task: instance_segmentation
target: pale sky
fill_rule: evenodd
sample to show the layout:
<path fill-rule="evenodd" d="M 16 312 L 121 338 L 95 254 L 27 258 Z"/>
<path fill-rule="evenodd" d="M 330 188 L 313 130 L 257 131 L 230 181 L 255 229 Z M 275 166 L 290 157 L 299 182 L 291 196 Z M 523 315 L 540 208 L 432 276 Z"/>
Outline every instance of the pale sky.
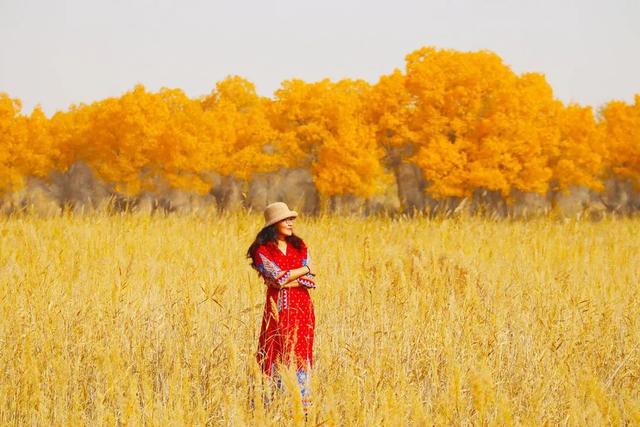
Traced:
<path fill-rule="evenodd" d="M 404 56 L 423 45 L 468 50 L 488 49 L 498 53 L 515 72 L 537 71 L 545 74 L 557 97 L 564 101 L 600 106 L 613 98 L 631 102 L 635 93 L 640 93 L 640 0 L 564 0 L 546 1 L 468 0 L 409 1 L 345 0 L 214 1 L 128 0 L 0 0 L 0 91 L 22 100 L 26 114 L 38 103 L 48 115 L 77 103 L 88 103 L 111 96 L 118 96 L 142 82 L 151 92 L 163 87 L 180 88 L 193 97 L 210 93 L 216 82 L 229 75 L 240 75 L 255 83 L 260 95 L 271 96 L 283 81 L 294 77 L 314 82 L 323 78 L 362 78 L 372 83 L 395 68 L 404 68 Z"/>

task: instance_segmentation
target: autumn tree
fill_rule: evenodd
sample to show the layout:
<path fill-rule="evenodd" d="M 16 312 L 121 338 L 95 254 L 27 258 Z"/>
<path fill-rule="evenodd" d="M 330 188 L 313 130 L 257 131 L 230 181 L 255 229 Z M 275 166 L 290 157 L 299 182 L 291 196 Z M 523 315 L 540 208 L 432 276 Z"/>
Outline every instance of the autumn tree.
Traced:
<path fill-rule="evenodd" d="M 479 189 L 492 191 L 509 202 L 515 192 L 567 191 L 574 185 L 602 191 L 604 177 L 626 178 L 640 188 L 640 95 L 636 95 L 634 105 L 615 100 L 603 107 L 596 121 L 592 108 L 559 102 L 542 74 L 534 73 L 515 74 L 497 54 L 487 51 L 468 52 L 424 47 L 407 55 L 405 68 L 381 77 L 375 85 L 359 80 L 305 82 L 298 79 L 284 81 L 272 99 L 259 96 L 252 82 L 234 75 L 219 82 L 210 94 L 193 100 L 180 90 L 164 88 L 153 94 L 139 84 L 121 96 L 71 107 L 48 118 L 38 107 L 29 115 L 22 114 L 20 101 L 0 93 L 0 192 L 16 191 L 29 176 L 46 178 L 52 170 L 66 171 L 74 162 L 84 162 L 116 191 L 129 195 L 169 187 L 204 193 L 210 190 L 214 179 L 221 177 L 237 184 L 250 181 L 254 174 L 288 168 L 308 168 L 320 194 L 328 198 L 351 195 L 368 198 L 385 191 L 391 182 L 390 168 L 397 175 L 400 193 L 402 176 L 409 177 L 406 189 L 419 201 L 426 180 L 428 192 L 436 198 L 470 197 Z"/>
<path fill-rule="evenodd" d="M 610 174 L 628 180 L 633 183 L 636 189 L 640 189 L 640 94 L 635 94 L 635 103 L 631 105 L 621 101 L 612 101 L 605 105 L 601 112 L 603 131 L 609 148 L 610 158 Z"/>
<path fill-rule="evenodd" d="M 204 136 L 207 146 L 207 168 L 224 176 L 232 176 L 248 182 L 255 173 L 272 171 L 284 166 L 286 160 L 274 154 L 277 143 L 277 134 L 272 127 L 267 116 L 269 100 L 257 95 L 254 84 L 238 76 L 231 76 L 218 83 L 215 90 L 200 101 L 203 109 Z"/>
<path fill-rule="evenodd" d="M 312 171 L 317 189 L 324 196 L 333 196 L 350 194 L 366 198 L 382 192 L 391 178 L 382 165 L 384 154 L 376 139 L 376 127 L 368 121 L 365 112 L 365 107 L 371 88 L 369 84 L 361 80 L 342 80 L 334 83 L 326 79 L 315 83 L 306 83 L 300 80 L 286 81 L 276 93 L 272 109 L 272 115 L 274 126 L 281 136 L 280 150 L 290 167 L 309 167 Z"/>
<path fill-rule="evenodd" d="M 66 111 L 59 111 L 54 114 L 49 121 L 49 128 L 51 137 L 56 143 L 57 149 L 54 154 L 53 160 L 55 169 L 62 172 L 67 171 L 76 161 L 83 160 L 83 149 L 92 142 L 84 140 L 88 135 L 88 129 L 91 108 L 86 105 L 83 104 L 79 105 L 73 105 Z"/>
<path fill-rule="evenodd" d="M 381 145 L 391 151 L 395 149 L 403 149 L 418 138 L 410 128 L 410 119 L 415 107 L 415 99 L 406 88 L 406 77 L 401 71 L 396 69 L 391 74 L 382 76 L 372 89 L 369 95 L 366 110 L 370 120 L 376 127 L 376 137 Z"/>
<path fill-rule="evenodd" d="M 548 144 L 547 148 L 550 166 L 553 172 L 553 190 L 567 191 L 571 186 L 581 186 L 598 191 L 603 191 L 602 178 L 608 155 L 603 133 L 596 121 L 591 107 L 585 107 L 575 104 L 571 104 L 559 109 L 557 118 L 558 138 L 555 144 Z"/>
<path fill-rule="evenodd" d="M 0 93 L 0 193 L 15 191 L 23 186 L 27 177 L 31 176 L 45 178 L 52 169 L 53 165 L 52 161 L 57 148 L 54 141 L 50 136 L 48 120 L 40 108 L 36 107 L 30 115 L 26 116 L 21 114 L 21 102 L 17 99 L 13 99 L 4 93 Z"/>
<path fill-rule="evenodd" d="M 135 195 L 144 190 L 155 190 L 163 181 L 172 187 L 204 192 L 211 187 L 201 173 L 206 169 L 208 156 L 202 138 L 202 110 L 199 103 L 190 99 L 179 89 L 163 89 L 158 93 L 148 93 L 142 85 L 137 86 L 119 98 L 111 98 L 95 103 L 88 107 L 89 123 L 82 134 L 81 155 L 102 179 L 115 184 L 115 190 L 130 195 Z"/>
<path fill-rule="evenodd" d="M 544 150 L 545 141 L 555 138 L 554 119 L 558 106 L 545 79 L 540 74 L 526 74 L 519 77 L 495 54 L 487 51 L 469 52 L 424 48 L 407 55 L 405 87 L 411 98 L 408 127 L 418 148 L 411 160 L 419 165 L 430 184 L 428 190 L 436 197 L 468 197 L 476 189 L 481 188 L 500 192 L 508 200 L 513 189 L 545 193 L 552 174 Z"/>

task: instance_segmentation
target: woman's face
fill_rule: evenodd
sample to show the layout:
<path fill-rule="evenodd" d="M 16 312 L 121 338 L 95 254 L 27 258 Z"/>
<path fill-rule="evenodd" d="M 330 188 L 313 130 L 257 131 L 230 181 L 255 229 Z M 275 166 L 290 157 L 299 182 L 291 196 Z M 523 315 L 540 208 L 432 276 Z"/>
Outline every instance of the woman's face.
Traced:
<path fill-rule="evenodd" d="M 293 233 L 293 226 L 295 219 L 295 217 L 291 217 L 283 220 L 277 223 L 277 230 L 278 234 L 286 237 L 287 236 L 291 236 Z"/>

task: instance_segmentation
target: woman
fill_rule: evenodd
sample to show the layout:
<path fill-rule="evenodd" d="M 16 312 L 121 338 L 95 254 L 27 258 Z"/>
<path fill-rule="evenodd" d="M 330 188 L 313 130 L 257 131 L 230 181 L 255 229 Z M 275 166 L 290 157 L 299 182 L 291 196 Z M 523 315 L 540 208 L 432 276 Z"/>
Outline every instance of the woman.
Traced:
<path fill-rule="evenodd" d="M 315 270 L 310 261 L 308 250 L 303 240 L 293 233 L 293 223 L 298 214 L 282 202 L 275 202 L 266 207 L 264 212 L 265 224 L 248 250 L 247 256 L 252 260 L 252 266 L 262 277 L 266 286 L 266 298 L 256 359 L 263 373 L 280 385 L 280 378 L 277 371 L 278 364 L 295 364 L 304 410 L 311 404 L 309 393 L 309 376 L 313 361 L 313 345 L 315 318 L 313 305 L 308 289 L 315 288 Z"/>

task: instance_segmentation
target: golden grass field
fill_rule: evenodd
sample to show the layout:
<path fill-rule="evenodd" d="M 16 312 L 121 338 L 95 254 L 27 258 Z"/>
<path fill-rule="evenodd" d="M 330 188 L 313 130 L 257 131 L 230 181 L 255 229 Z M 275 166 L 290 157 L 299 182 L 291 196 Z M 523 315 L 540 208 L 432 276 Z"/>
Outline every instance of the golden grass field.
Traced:
<path fill-rule="evenodd" d="M 544 219 L 500 222 L 480 219 L 368 218 L 322 216 L 298 219 L 295 230 L 309 245 L 318 273 L 319 288 L 313 291 L 316 315 L 315 368 L 312 382 L 314 402 L 307 425 L 521 425 L 640 425 L 640 219 L 608 219 L 598 222 Z M 106 215 L 65 216 L 47 219 L 27 216 L 0 219 L 0 423 L 18 425 L 292 425 L 304 423 L 297 391 L 281 393 L 269 410 L 263 408 L 254 355 L 264 300 L 264 286 L 243 257 L 262 222 L 261 214 L 217 214 L 213 212 L 182 216 Z M 252 411 L 249 399 L 258 403 Z"/>

